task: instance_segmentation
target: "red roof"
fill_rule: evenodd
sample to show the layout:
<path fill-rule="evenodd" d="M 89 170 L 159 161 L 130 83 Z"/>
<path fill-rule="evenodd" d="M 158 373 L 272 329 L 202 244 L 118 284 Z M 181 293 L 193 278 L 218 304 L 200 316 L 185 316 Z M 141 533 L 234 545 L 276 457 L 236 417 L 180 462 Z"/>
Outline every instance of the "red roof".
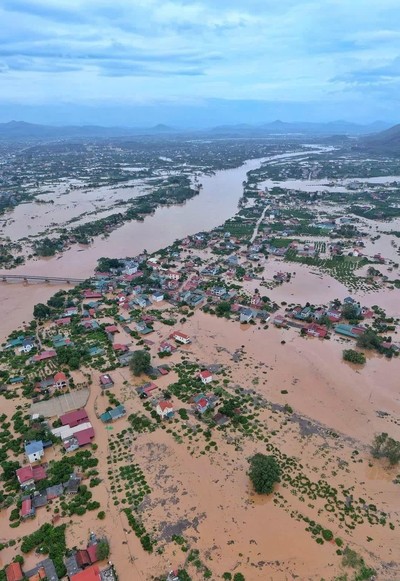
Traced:
<path fill-rule="evenodd" d="M 62 317 L 64 318 L 60 318 L 56 320 L 55 319 L 55 324 L 60 325 L 58 326 L 65 325 L 66 325 L 70 323 L 71 322 L 71 318 L 69 317 Z"/>
<path fill-rule="evenodd" d="M 88 419 L 87 411 L 83 408 L 65 414 L 59 417 L 62 425 L 69 425 L 70 427 L 74 427 L 89 420 Z"/>
<path fill-rule="evenodd" d="M 37 465 L 32 467 L 33 478 L 35 482 L 37 482 L 46 478 L 47 476 L 46 470 L 45 470 L 44 466 L 40 465 Z"/>
<path fill-rule="evenodd" d="M 115 325 L 110 325 L 105 327 L 105 331 L 109 333 L 115 333 L 119 332 L 118 327 Z"/>
<path fill-rule="evenodd" d="M 33 479 L 33 471 L 32 466 L 25 466 L 16 470 L 16 475 L 20 484 L 23 484 L 28 481 Z"/>
<path fill-rule="evenodd" d="M 119 344 L 114 344 L 113 347 L 114 351 L 121 351 L 125 352 L 129 350 L 129 347 L 127 345 Z"/>
<path fill-rule="evenodd" d="M 172 334 L 173 338 L 174 337 L 178 336 L 182 338 L 187 339 L 190 337 L 184 333 L 180 331 L 177 331 Z"/>
<path fill-rule="evenodd" d="M 102 298 L 102 293 L 98 292 L 99 291 L 85 290 L 83 293 L 84 298 Z"/>
<path fill-rule="evenodd" d="M 78 442 L 79 446 L 81 446 L 89 444 L 94 437 L 95 433 L 94 432 L 94 428 L 90 427 L 74 434 L 75 437 Z"/>
<path fill-rule="evenodd" d="M 70 577 L 70 581 L 100 581 L 101 577 L 100 576 L 100 570 L 98 566 L 99 565 L 91 565 L 93 566 L 89 567 L 82 571 Z"/>
<path fill-rule="evenodd" d="M 48 351 L 43 351 L 43 352 L 39 354 L 34 356 L 33 359 L 35 361 L 40 361 L 48 359 L 54 357 L 56 357 L 57 354 L 55 350 L 46 350 Z"/>
<path fill-rule="evenodd" d="M 59 372 L 55 374 L 54 379 L 54 380 L 56 383 L 61 382 L 65 382 L 67 381 L 67 377 L 64 372 Z"/>
<path fill-rule="evenodd" d="M 201 378 L 206 379 L 210 377 L 212 377 L 212 373 L 211 373 L 207 370 L 205 370 L 201 372 L 200 371 L 199 375 Z"/>
<path fill-rule="evenodd" d="M 78 550 L 75 556 L 78 566 L 81 567 L 86 566 L 91 564 L 90 558 L 87 550 Z"/>
<path fill-rule="evenodd" d="M 205 398 L 201 398 L 197 403 L 196 406 L 197 404 L 197 406 L 202 408 L 207 407 L 208 403 L 208 402 Z"/>
<path fill-rule="evenodd" d="M 32 502 L 30 498 L 29 498 L 22 501 L 22 505 L 20 513 L 21 517 L 30 515 L 32 510 Z"/>
<path fill-rule="evenodd" d="M 87 548 L 87 552 L 91 563 L 94 563 L 98 561 L 99 560 L 97 554 L 97 544 L 93 544 L 95 545 L 89 545 Z"/>
<path fill-rule="evenodd" d="M 162 400 L 164 401 L 160 401 L 159 404 L 158 404 L 162 411 L 164 411 L 167 409 L 173 409 L 173 405 L 171 402 Z"/>
<path fill-rule="evenodd" d="M 22 580 L 24 576 L 21 567 L 20 563 L 16 562 L 12 562 L 6 569 L 6 573 L 7 581 L 20 581 Z"/>

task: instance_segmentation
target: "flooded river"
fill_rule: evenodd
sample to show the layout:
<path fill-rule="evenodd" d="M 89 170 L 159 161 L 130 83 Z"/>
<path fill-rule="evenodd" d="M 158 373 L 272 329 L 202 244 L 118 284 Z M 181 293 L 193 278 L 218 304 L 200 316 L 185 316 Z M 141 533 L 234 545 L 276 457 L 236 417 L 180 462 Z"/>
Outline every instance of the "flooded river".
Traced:
<path fill-rule="evenodd" d="M 45 259 L 32 260 L 11 272 L 35 275 L 86 277 L 91 275 L 99 258 L 103 256 L 118 258 L 137 255 L 145 249 L 150 253 L 169 245 L 176 240 L 203 230 L 209 230 L 223 223 L 236 213 L 243 190 L 243 182 L 248 171 L 258 168 L 264 162 L 301 156 L 308 152 L 303 151 L 250 160 L 238 168 L 219 171 L 210 176 L 200 176 L 199 181 L 203 186 L 199 195 L 183 204 L 169 207 L 159 207 L 152 216 L 147 216 L 143 222 L 128 222 L 105 238 L 98 238 L 89 246 L 74 246 L 61 255 Z M 33 306 L 39 302 L 46 302 L 50 296 L 60 288 L 69 288 L 58 285 L 29 285 L 9 283 L 0 283 L 0 310 L 1 316 L 0 337 L 3 341 L 8 333 L 32 317 Z M 327 149 L 320 147 L 321 153 Z"/>

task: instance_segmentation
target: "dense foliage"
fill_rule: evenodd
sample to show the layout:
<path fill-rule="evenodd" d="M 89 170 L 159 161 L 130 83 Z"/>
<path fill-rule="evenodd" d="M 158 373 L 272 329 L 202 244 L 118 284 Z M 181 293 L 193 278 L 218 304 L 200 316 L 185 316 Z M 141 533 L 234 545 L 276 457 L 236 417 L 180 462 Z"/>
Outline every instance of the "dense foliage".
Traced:
<path fill-rule="evenodd" d="M 151 357 L 149 352 L 143 350 L 139 350 L 134 352 L 130 360 L 130 369 L 135 376 L 138 376 L 149 371 L 151 362 Z"/>
<path fill-rule="evenodd" d="M 376 458 L 388 458 L 390 465 L 395 465 L 399 463 L 400 459 L 400 442 L 393 439 L 394 438 L 389 437 L 387 433 L 382 433 L 375 436 L 372 446 L 371 453 Z"/>
<path fill-rule="evenodd" d="M 271 455 L 268 456 L 257 452 L 250 460 L 250 465 L 249 476 L 255 490 L 258 494 L 268 494 L 272 493 L 275 484 L 280 482 L 280 476 L 281 472 L 280 467 L 275 457 Z"/>
<path fill-rule="evenodd" d="M 363 364 L 367 361 L 366 360 L 365 354 L 352 349 L 348 349 L 343 351 L 343 360 L 358 364 Z"/>

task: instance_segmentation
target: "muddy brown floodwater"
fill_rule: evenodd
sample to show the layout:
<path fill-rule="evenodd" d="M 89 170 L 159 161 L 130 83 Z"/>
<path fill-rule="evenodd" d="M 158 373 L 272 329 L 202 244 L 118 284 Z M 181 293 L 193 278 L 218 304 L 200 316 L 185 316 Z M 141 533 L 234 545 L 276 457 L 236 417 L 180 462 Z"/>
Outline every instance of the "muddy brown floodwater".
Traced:
<path fill-rule="evenodd" d="M 257 325 L 243 325 L 197 311 L 181 327 L 192 339 L 192 344 L 176 352 L 167 362 L 180 363 L 183 354 L 202 365 L 219 364 L 227 370 L 231 389 L 242 385 L 275 406 L 291 405 L 295 414 L 283 418 L 265 405 L 258 416 L 259 425 L 267 427 L 280 451 L 297 459 L 309 479 L 326 478 L 331 486 L 351 488 L 355 498 L 363 497 L 389 514 L 397 527 L 371 527 L 366 523 L 347 531 L 320 506 L 308 505 L 281 484 L 276 489 L 289 504 L 289 509 L 270 498 L 255 497 L 249 485 L 247 458 L 265 449 L 257 438 L 243 438 L 236 449 L 235 432 L 214 431 L 219 450 L 204 451 L 204 441 L 175 438 L 167 429 L 140 434 L 126 445 L 129 462 L 139 464 L 152 491 L 144 501 L 141 517 L 147 530 L 165 544 L 164 552 L 147 555 L 112 497 L 109 470 L 117 474 L 123 459 L 110 465 L 110 441 L 129 426 L 126 418 L 120 419 L 108 431 L 98 418 L 109 403 L 98 389 L 96 372 L 86 408 L 96 433 L 98 469 L 102 482 L 92 491 L 107 515 L 101 522 L 94 511 L 72 519 L 67 529 L 67 546 L 84 546 L 91 530 L 108 535 L 111 546 L 111 560 L 115 563 L 120 581 L 147 580 L 184 564 L 187 555 L 170 539 L 173 530 L 200 551 L 201 560 L 213 571 L 213 579 L 220 579 L 225 571 L 242 572 L 247 581 L 271 581 L 332 579 L 343 572 L 334 544 L 317 545 L 304 524 L 291 517 L 291 510 L 304 513 L 357 549 L 371 565 L 379 569 L 382 581 L 399 581 L 398 531 L 400 508 L 396 471 L 379 462 L 371 462 L 369 446 L 374 433 L 386 431 L 400 440 L 399 360 L 372 355 L 361 369 L 342 361 L 341 352 L 350 343 L 335 336 L 330 341 L 300 337 L 298 330 L 265 329 Z M 146 247 L 150 252 L 173 242 L 175 238 L 218 225 L 235 212 L 246 172 L 261 162 L 255 159 L 241 168 L 202 178 L 204 188 L 198 197 L 179 207 L 159 209 L 142 223 L 129 223 L 111 234 L 107 240 L 97 240 L 84 251 L 74 247 L 59 258 L 30 262 L 16 271 L 31 274 L 90 276 L 98 257 L 134 255 Z M 297 272 L 291 283 L 265 291 L 273 300 L 291 302 L 324 302 L 347 294 L 346 288 L 329 276 L 312 274 L 312 268 L 289 264 L 284 270 Z M 0 333 L 1 337 L 31 318 L 34 303 L 46 301 L 59 286 L 0 283 Z M 112 371 L 115 395 L 125 406 L 128 414 L 145 412 L 127 367 Z M 8 526 L 9 511 L 0 513 L 0 538 L 16 539 L 33 531 L 50 517 L 42 508 L 35 519 L 11 530 Z M 151 353 L 158 365 L 157 345 L 171 330 L 156 322 Z M 176 372 L 156 381 L 161 390 L 178 379 Z M 267 279 L 283 266 L 271 259 L 265 272 Z M 396 311 L 395 294 L 384 291 L 381 298 Z M 9 548 L 1 553 L 2 564 L 10 562 L 17 549 Z M 377 292 L 360 297 L 365 304 L 380 303 Z M 16 401 L 4 400 L 3 411 L 12 416 Z M 193 581 L 205 578 L 191 569 Z M 246 290 L 254 290 L 256 282 L 245 283 Z M 170 423 L 174 429 L 185 431 L 180 423 Z M 35 564 L 34 555 L 27 555 L 27 564 Z M 177 408 L 185 405 L 176 399 Z M 351 454 L 358 451 L 357 460 Z"/>

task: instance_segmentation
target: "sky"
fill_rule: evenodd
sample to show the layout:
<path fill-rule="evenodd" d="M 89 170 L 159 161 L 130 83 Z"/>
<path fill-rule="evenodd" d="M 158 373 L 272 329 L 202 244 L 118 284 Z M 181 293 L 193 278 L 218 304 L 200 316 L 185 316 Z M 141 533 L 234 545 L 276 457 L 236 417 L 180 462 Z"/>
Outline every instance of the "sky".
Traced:
<path fill-rule="evenodd" d="M 280 119 L 286 121 L 331 121 L 339 119 L 364 123 L 380 120 L 397 122 L 399 114 L 400 76 L 400 0 L 64 0 L 0 0 L 0 123 L 13 119 L 52 124 L 85 123 L 138 126 L 162 123 L 188 127 L 207 126 L 226 123 L 261 123 Z"/>

